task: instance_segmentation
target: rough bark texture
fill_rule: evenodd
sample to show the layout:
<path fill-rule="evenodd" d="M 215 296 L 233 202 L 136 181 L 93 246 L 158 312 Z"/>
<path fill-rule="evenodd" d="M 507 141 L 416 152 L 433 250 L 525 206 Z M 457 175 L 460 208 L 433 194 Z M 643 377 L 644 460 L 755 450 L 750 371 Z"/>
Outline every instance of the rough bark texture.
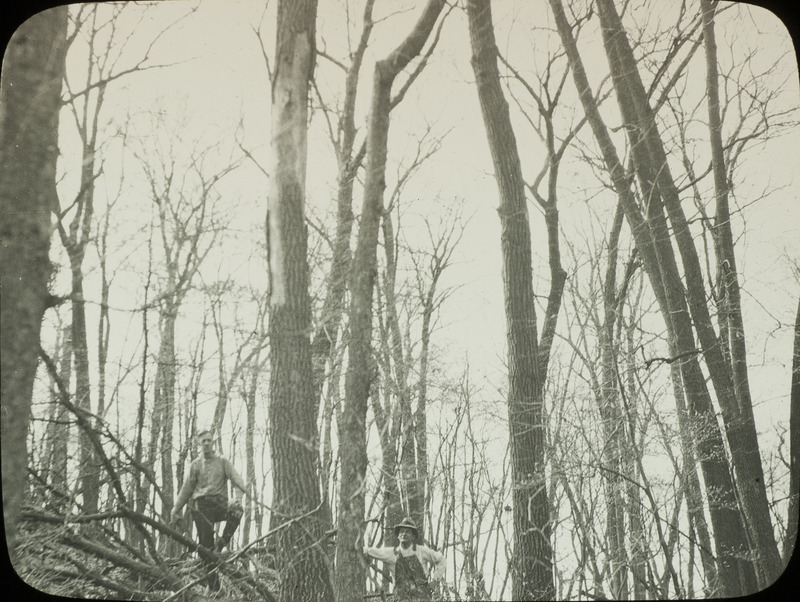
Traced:
<path fill-rule="evenodd" d="M 271 370 L 269 407 L 270 437 L 274 484 L 271 529 L 283 526 L 276 536 L 276 559 L 281 578 L 281 599 L 303 601 L 332 600 L 333 594 L 326 558 L 321 545 L 326 526 L 320 515 L 321 499 L 318 476 L 317 402 L 313 389 L 310 332 L 311 325 L 307 247 L 307 232 L 304 213 L 307 143 L 308 95 L 315 57 L 316 0 L 283 0 L 278 4 L 275 67 L 272 84 L 272 140 L 273 162 L 268 200 L 268 235 L 271 288 L 269 329 Z"/>
<path fill-rule="evenodd" d="M 366 587 L 364 567 L 362 560 L 362 523 L 365 511 L 364 482 L 367 464 L 366 443 L 366 415 L 374 369 L 371 345 L 372 327 L 372 300 L 376 273 L 378 232 L 382 213 L 392 85 L 396 77 L 421 50 L 436 22 L 444 4 L 443 0 L 429 0 L 411 33 L 389 56 L 377 62 L 375 67 L 367 137 L 367 149 L 364 195 L 356 248 L 353 259 L 349 316 L 350 336 L 348 366 L 345 381 L 345 404 L 339 424 L 341 471 L 338 505 L 338 530 L 336 548 L 336 590 L 338 600 L 362 599 Z"/>
<path fill-rule="evenodd" d="M 513 530 L 512 595 L 515 600 L 550 599 L 554 596 L 549 510 L 544 469 L 544 433 L 540 365 L 531 266 L 531 235 L 519 155 L 506 101 L 501 88 L 490 4 L 487 0 L 469 0 L 468 10 L 473 70 L 475 74 L 479 101 L 489 143 L 500 199 L 501 242 L 507 338 L 508 410 L 512 472 Z"/>
<path fill-rule="evenodd" d="M 56 203 L 55 177 L 58 152 L 58 120 L 66 44 L 67 8 L 61 7 L 36 15 L 21 25 L 10 41 L 5 53 L 0 92 L 0 214 L 0 243 L 2 250 L 0 285 L 2 300 L 0 307 L 0 373 L 2 408 L 2 473 L 3 507 L 8 548 L 13 562 L 16 558 L 18 512 L 26 481 L 27 448 L 26 441 L 30 417 L 32 389 L 38 362 L 41 321 L 48 302 L 48 284 L 51 268 L 48 256 L 51 232 L 50 211 Z"/>

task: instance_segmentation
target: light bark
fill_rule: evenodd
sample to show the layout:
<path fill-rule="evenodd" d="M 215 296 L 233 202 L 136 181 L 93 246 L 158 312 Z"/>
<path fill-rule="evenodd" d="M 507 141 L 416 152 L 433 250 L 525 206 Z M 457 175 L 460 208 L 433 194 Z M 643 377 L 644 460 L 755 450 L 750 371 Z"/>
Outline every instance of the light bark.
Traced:
<path fill-rule="evenodd" d="M 273 470 L 273 497 L 270 529 L 282 526 L 275 539 L 277 567 L 281 577 L 280 598 L 285 600 L 312 601 L 334 599 L 329 568 L 320 544 L 328 527 L 323 515 L 318 470 L 318 405 L 312 380 L 311 325 L 305 196 L 309 86 L 315 64 L 316 0 L 281 0 L 278 5 L 275 64 L 272 81 L 272 164 L 268 200 L 267 223 L 270 283 L 269 316 L 270 366 L 269 408 L 270 442 Z"/>

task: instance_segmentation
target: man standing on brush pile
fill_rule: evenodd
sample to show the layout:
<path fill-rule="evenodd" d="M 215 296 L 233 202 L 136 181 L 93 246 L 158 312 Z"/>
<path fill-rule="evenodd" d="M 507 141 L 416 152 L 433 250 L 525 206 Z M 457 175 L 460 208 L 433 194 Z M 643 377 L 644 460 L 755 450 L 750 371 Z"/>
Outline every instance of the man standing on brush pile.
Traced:
<path fill-rule="evenodd" d="M 432 601 L 431 584 L 428 579 L 428 569 L 433 568 L 432 582 L 440 582 L 444 579 L 446 564 L 445 557 L 437 551 L 418 543 L 418 530 L 413 520 L 407 517 L 393 528 L 399 543 L 398 547 L 386 547 L 380 548 L 364 547 L 364 554 L 389 565 L 394 583 L 394 602 Z"/>
<path fill-rule="evenodd" d="M 179 520 L 181 510 L 188 501 L 196 528 L 199 544 L 218 553 L 228 545 L 243 516 L 242 499 L 246 491 L 245 483 L 230 461 L 216 454 L 211 431 L 203 431 L 196 437 L 202 451 L 199 457 L 193 461 L 171 512 L 171 518 L 175 521 Z M 215 590 L 219 590 L 219 581 L 215 572 L 209 575 L 208 585 Z M 215 541 L 215 523 L 226 521 L 222 535 Z M 234 501 L 228 504 L 228 480 L 234 485 Z M 211 568 L 214 564 L 206 563 Z"/>

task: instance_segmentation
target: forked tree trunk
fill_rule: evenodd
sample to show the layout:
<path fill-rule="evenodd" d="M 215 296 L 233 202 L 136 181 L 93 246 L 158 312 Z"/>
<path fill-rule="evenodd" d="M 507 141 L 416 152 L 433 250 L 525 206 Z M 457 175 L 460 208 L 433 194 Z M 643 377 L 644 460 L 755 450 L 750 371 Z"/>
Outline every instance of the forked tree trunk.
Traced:
<path fill-rule="evenodd" d="M 341 600 L 361 599 L 366 588 L 364 565 L 362 561 L 362 523 L 365 511 L 364 481 L 367 467 L 366 438 L 366 415 L 374 371 L 371 345 L 372 329 L 372 303 L 377 265 L 377 248 L 379 224 L 382 217 L 392 84 L 397 76 L 422 49 L 444 5 L 443 0 L 430 0 L 423 10 L 420 18 L 409 35 L 388 57 L 376 62 L 367 137 L 367 150 L 364 195 L 356 248 L 353 259 L 349 319 L 350 336 L 348 366 L 345 381 L 345 402 L 339 425 L 341 472 L 338 505 L 338 531 L 336 545 L 336 597 Z"/>

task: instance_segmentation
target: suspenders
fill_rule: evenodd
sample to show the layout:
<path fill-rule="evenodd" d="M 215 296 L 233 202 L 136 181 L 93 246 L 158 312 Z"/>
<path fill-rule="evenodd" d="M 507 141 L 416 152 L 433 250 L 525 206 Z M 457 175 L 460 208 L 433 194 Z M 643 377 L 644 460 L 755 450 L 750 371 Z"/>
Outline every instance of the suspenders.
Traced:
<path fill-rule="evenodd" d="M 416 553 L 416 545 L 414 545 L 414 554 L 407 556 L 400 555 L 399 548 L 395 548 L 396 563 L 395 568 L 395 586 L 394 591 L 396 600 L 399 602 L 402 600 L 431 600 L 431 594 L 426 575 L 422 565 Z"/>

